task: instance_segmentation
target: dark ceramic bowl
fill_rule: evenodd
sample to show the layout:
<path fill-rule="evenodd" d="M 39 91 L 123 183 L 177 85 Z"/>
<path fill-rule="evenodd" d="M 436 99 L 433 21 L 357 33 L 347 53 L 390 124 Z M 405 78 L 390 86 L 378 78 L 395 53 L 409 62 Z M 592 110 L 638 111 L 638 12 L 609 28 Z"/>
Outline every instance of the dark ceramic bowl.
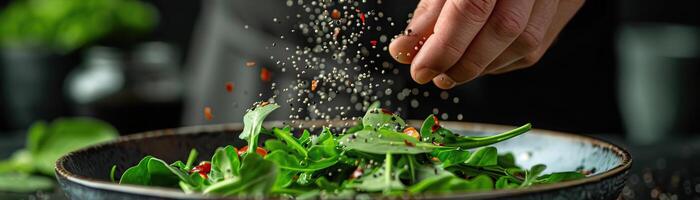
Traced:
<path fill-rule="evenodd" d="M 74 199 L 214 199 L 215 197 L 183 193 L 177 189 L 123 185 L 109 182 L 109 172 L 112 165 L 117 165 L 117 178 L 127 168 L 136 164 L 146 155 L 152 155 L 169 162 L 176 160 L 185 160 L 191 148 L 197 148 L 200 153 L 199 160 L 208 160 L 217 147 L 231 144 L 242 147 L 245 143 L 236 137 L 243 127 L 239 123 L 218 125 L 187 127 L 149 132 L 122 137 L 115 141 L 75 151 L 59 159 L 56 166 L 56 173 L 59 184 L 69 198 Z M 526 189 L 500 190 L 485 192 L 457 193 L 447 195 L 415 197 L 431 199 L 614 199 L 618 198 L 627 176 L 632 161 L 628 152 L 613 144 L 589 137 L 565 133 L 535 129 L 527 133 L 496 145 L 500 152 L 514 152 L 517 162 L 525 168 L 540 163 L 548 165 L 547 172 L 579 170 L 580 169 L 590 170 L 594 173 L 583 179 L 555 184 L 534 186 Z M 454 122 L 442 122 L 444 126 L 462 134 L 479 135 L 497 133 L 514 128 L 509 126 Z M 303 125 L 307 127 L 328 125 L 320 121 L 310 121 Z M 331 123 L 336 127 L 348 126 L 348 122 L 339 121 Z M 279 126 L 280 122 L 267 123 L 266 127 Z"/>

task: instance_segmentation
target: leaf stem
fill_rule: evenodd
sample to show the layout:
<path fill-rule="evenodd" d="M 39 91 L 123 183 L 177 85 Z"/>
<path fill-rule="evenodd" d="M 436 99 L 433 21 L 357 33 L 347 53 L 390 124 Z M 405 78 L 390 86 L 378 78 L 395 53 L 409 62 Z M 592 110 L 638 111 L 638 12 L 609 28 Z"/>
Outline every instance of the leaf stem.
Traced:
<path fill-rule="evenodd" d="M 485 146 L 497 143 L 509 139 L 527 132 L 531 129 L 531 125 L 532 124 L 528 123 L 524 125 L 512 130 L 499 134 L 491 136 L 481 137 L 463 137 L 459 139 L 462 140 L 456 143 L 448 144 L 446 146 L 454 147 L 469 148 L 473 148 Z"/>
<path fill-rule="evenodd" d="M 392 161 L 392 153 L 387 151 L 385 161 L 385 174 L 384 172 L 385 178 L 385 184 L 386 188 L 385 189 L 385 193 L 387 193 L 390 191 L 391 187 L 391 181 L 392 175 L 391 177 Z"/>
<path fill-rule="evenodd" d="M 190 171 L 191 170 L 194 163 L 198 155 L 198 154 L 197 150 L 193 148 L 190 152 L 186 163 L 185 168 L 186 171 Z"/>

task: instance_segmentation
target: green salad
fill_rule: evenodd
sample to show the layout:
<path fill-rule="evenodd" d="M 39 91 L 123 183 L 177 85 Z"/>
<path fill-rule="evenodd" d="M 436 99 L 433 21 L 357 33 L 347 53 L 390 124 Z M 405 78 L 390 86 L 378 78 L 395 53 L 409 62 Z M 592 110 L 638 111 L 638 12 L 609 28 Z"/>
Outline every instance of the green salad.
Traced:
<path fill-rule="evenodd" d="M 459 135 L 441 126 L 437 118 L 430 114 L 419 129 L 407 125 L 398 115 L 375 104 L 371 106 L 356 126 L 336 132 L 326 127 L 318 135 L 302 129 L 296 137 L 289 126 L 268 129 L 261 127 L 265 117 L 280 106 L 263 102 L 255 105 L 244 117 L 244 128 L 239 137 L 247 141 L 247 145 L 242 147 L 227 146 L 218 148 L 209 161 L 196 161 L 197 151 L 193 149 L 186 162 L 178 161 L 170 163 L 152 156 L 146 156 L 136 165 L 126 170 L 117 181 L 114 166 L 111 172 L 112 181 L 126 184 L 180 188 L 186 193 L 200 193 L 206 195 L 256 197 L 266 196 L 300 198 L 341 198 L 359 195 L 419 195 L 427 193 L 438 194 L 520 188 L 584 178 L 584 174 L 574 171 L 543 174 L 546 165 L 536 165 L 529 168 L 518 167 L 512 153 L 499 154 L 496 148 L 490 145 L 515 137 L 530 130 L 530 123 L 497 135 L 480 137 Z M 270 139 L 259 141 L 260 135 L 268 135 Z"/>

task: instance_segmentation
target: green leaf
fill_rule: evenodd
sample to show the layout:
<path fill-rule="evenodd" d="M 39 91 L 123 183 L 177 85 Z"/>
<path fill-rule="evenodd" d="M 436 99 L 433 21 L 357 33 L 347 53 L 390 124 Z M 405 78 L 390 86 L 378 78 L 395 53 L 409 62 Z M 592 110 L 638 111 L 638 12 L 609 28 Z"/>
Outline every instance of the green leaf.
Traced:
<path fill-rule="evenodd" d="M 217 194 L 227 196 L 232 196 L 234 195 L 252 197 L 261 197 L 269 193 L 275 183 L 278 170 L 275 164 L 270 161 L 263 159 L 260 155 L 253 153 L 249 153 L 244 155 L 243 161 L 240 169 L 241 175 L 235 178 L 225 180 L 215 183 L 204 189 L 203 194 Z"/>
<path fill-rule="evenodd" d="M 538 177 L 536 181 L 534 181 L 538 184 L 548 184 L 561 182 L 580 179 L 585 178 L 586 176 L 578 172 L 556 172 L 558 173 L 554 173 L 545 175 Z"/>
<path fill-rule="evenodd" d="M 525 175 L 524 180 L 521 184 L 520 187 L 528 187 L 534 184 L 536 179 L 537 179 L 542 172 L 546 169 L 546 165 L 540 164 L 539 164 L 531 167 L 530 170 L 525 171 Z"/>
<path fill-rule="evenodd" d="M 211 160 L 211 167 L 210 177 L 213 181 L 217 182 L 223 179 L 231 179 L 239 175 L 240 160 L 236 151 L 234 147 L 230 145 L 222 148 L 217 148 Z"/>
<path fill-rule="evenodd" d="M 486 166 L 494 166 L 498 164 L 497 159 L 498 155 L 497 153 L 497 149 L 494 147 L 485 147 L 478 150 L 474 153 L 470 155 L 468 159 L 465 162 L 466 165 L 471 166 L 483 167 Z"/>
<path fill-rule="evenodd" d="M 47 127 L 44 123 L 37 123 L 35 127 L 30 128 L 28 144 L 31 156 L 31 162 L 38 171 L 47 175 L 53 175 L 56 160 L 62 156 L 72 151 L 92 145 L 112 140 L 118 137 L 117 131 L 113 127 L 106 123 L 95 119 L 85 118 L 62 118 L 54 121 Z"/>
<path fill-rule="evenodd" d="M 113 165 L 110 171 L 110 178 L 111 182 L 116 182 L 115 175 L 117 166 L 115 165 Z"/>
<path fill-rule="evenodd" d="M 194 149 L 191 149 L 190 153 L 189 153 L 187 161 L 184 167 L 185 172 L 186 171 L 190 171 L 191 170 L 198 155 L 198 154 L 197 150 L 193 148 Z"/>
<path fill-rule="evenodd" d="M 273 132 L 275 136 L 279 139 L 283 140 L 288 146 L 296 150 L 297 151 L 302 155 L 306 157 L 308 154 L 307 150 L 300 144 L 288 130 L 285 130 L 277 128 L 273 128 Z"/>
<path fill-rule="evenodd" d="M 520 185 L 518 180 L 510 176 L 503 176 L 499 178 L 495 184 L 495 188 L 498 189 L 514 189 L 519 187 L 519 185 Z"/>
<path fill-rule="evenodd" d="M 150 156 L 146 156 L 136 165 L 126 170 L 120 179 L 120 184 L 146 185 L 147 186 L 159 186 L 170 187 L 177 186 L 179 181 L 182 181 L 192 186 L 193 182 L 188 174 L 177 168 L 169 165 L 161 160 Z"/>
<path fill-rule="evenodd" d="M 442 193 L 461 192 L 468 191 L 491 190 L 494 184 L 491 178 L 487 176 L 483 175 L 477 176 L 470 180 L 465 180 L 450 174 L 446 174 L 444 175 L 431 177 L 420 182 L 412 186 L 407 191 L 412 194 L 427 193 L 425 192 L 434 193 Z"/>
<path fill-rule="evenodd" d="M 436 149 L 441 149 L 446 148 L 429 143 L 420 142 L 416 139 L 405 134 L 390 130 L 384 129 L 375 130 L 365 129 L 352 134 L 346 134 L 339 140 L 343 145 L 349 149 L 370 153 L 383 154 L 389 152 L 397 154 L 415 154 L 431 152 Z"/>
<path fill-rule="evenodd" d="M 466 162 L 470 157 L 470 152 L 465 150 L 449 149 L 438 149 L 440 150 L 434 150 L 433 155 L 438 158 L 441 162 L 442 167 L 445 168 L 455 165 L 461 164 Z"/>
<path fill-rule="evenodd" d="M 433 133 L 432 129 L 437 119 L 433 114 L 431 114 L 425 119 L 420 129 L 420 133 L 421 137 L 424 141 L 431 141 L 433 138 Z"/>
<path fill-rule="evenodd" d="M 499 134 L 491 136 L 479 137 L 468 137 L 464 136 L 460 137 L 457 137 L 457 141 L 453 143 L 445 143 L 445 146 L 457 147 L 466 148 L 473 148 L 485 146 L 493 144 L 504 141 L 522 134 L 528 132 L 531 128 L 531 124 L 528 123 L 522 126 L 512 130 Z"/>
<path fill-rule="evenodd" d="M 296 157 L 286 152 L 277 150 L 279 151 L 274 151 L 268 154 L 264 159 L 274 162 L 279 168 L 288 170 L 304 172 L 312 172 L 324 169 L 329 167 L 333 165 L 338 162 L 338 156 L 323 159 L 316 161 L 310 161 L 300 160 Z"/>
<path fill-rule="evenodd" d="M 515 163 L 515 158 L 513 154 L 509 152 L 498 156 L 498 165 L 502 167 L 503 168 L 518 168 L 518 167 Z"/>
<path fill-rule="evenodd" d="M 38 191 L 48 191 L 53 189 L 54 183 L 53 179 L 42 176 L 29 175 L 20 173 L 0 173 L 0 192 L 28 193 L 32 193 Z"/>
<path fill-rule="evenodd" d="M 405 121 L 401 117 L 396 114 L 380 108 L 373 108 L 368 110 L 362 119 L 362 123 L 365 128 L 387 128 L 393 130 L 399 131 L 403 129 L 406 125 Z"/>
<path fill-rule="evenodd" d="M 280 107 L 279 105 L 275 104 L 266 104 L 268 105 L 254 107 L 254 109 L 245 114 L 243 118 L 244 128 L 238 138 L 248 141 L 248 151 L 247 153 L 251 154 L 255 152 L 257 145 L 259 135 L 264 119 L 273 111 Z"/>

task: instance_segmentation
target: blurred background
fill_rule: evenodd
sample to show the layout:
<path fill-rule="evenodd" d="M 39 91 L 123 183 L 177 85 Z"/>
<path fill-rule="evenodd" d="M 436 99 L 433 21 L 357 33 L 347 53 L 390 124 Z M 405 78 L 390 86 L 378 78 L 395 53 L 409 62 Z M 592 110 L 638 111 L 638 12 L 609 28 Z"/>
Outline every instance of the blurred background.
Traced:
<path fill-rule="evenodd" d="M 10 156 L 11 149 L 22 148 L 26 129 L 37 120 L 51 120 L 64 116 L 88 116 L 103 120 L 114 126 L 121 135 L 149 130 L 210 123 L 239 122 L 243 109 L 257 99 L 258 92 L 268 93 L 269 85 L 254 84 L 257 74 L 238 71 L 249 60 L 256 60 L 258 65 L 273 65 L 266 57 L 276 53 L 262 48 L 271 44 L 266 35 L 279 36 L 272 19 L 293 13 L 281 1 L 263 0 L 254 3 L 222 0 L 196 1 L 139 0 L 110 0 L 90 1 L 68 0 L 0 0 L 0 141 L 4 141 L 0 158 Z M 560 130 L 603 137 L 638 150 L 636 156 L 649 156 L 648 163 L 654 169 L 672 165 L 670 159 L 661 161 L 653 155 L 663 155 L 677 150 L 648 149 L 661 146 L 689 146 L 692 153 L 700 145 L 687 138 L 696 138 L 700 131 L 698 98 L 700 87 L 700 14 L 696 11 L 700 2 L 677 0 L 660 3 L 652 0 L 589 0 L 538 64 L 531 68 L 502 75 L 484 77 L 449 92 L 449 99 L 460 98 L 458 103 L 440 105 L 437 109 L 456 111 L 464 117 L 460 120 L 513 125 L 531 121 L 537 128 Z M 401 71 L 395 78 L 406 88 L 430 92 L 428 97 L 415 97 L 423 105 L 436 105 L 443 101 L 438 94 L 442 92 L 433 86 L 420 86 L 410 82 L 407 67 L 394 63 L 387 55 L 385 59 Z M 391 36 L 401 32 L 415 3 L 385 3 L 384 12 L 400 24 L 386 27 L 385 32 Z M 407 118 L 422 119 L 436 107 L 426 106 L 410 109 L 408 100 L 393 104 L 394 109 L 402 107 Z M 236 89 L 242 91 L 224 99 L 226 81 L 237 80 Z M 215 106 L 216 120 L 207 121 L 202 112 L 203 106 Z M 656 186 L 638 186 L 645 190 L 635 197 L 646 196 Z M 660 171 L 659 183 L 672 180 L 663 176 L 676 173 Z M 700 193 L 700 186 L 690 185 L 692 195 Z M 651 171 L 644 167 L 636 167 L 639 174 Z M 456 113 L 450 113 L 449 120 L 457 120 Z M 692 183 L 700 182 L 699 178 L 691 177 Z"/>

